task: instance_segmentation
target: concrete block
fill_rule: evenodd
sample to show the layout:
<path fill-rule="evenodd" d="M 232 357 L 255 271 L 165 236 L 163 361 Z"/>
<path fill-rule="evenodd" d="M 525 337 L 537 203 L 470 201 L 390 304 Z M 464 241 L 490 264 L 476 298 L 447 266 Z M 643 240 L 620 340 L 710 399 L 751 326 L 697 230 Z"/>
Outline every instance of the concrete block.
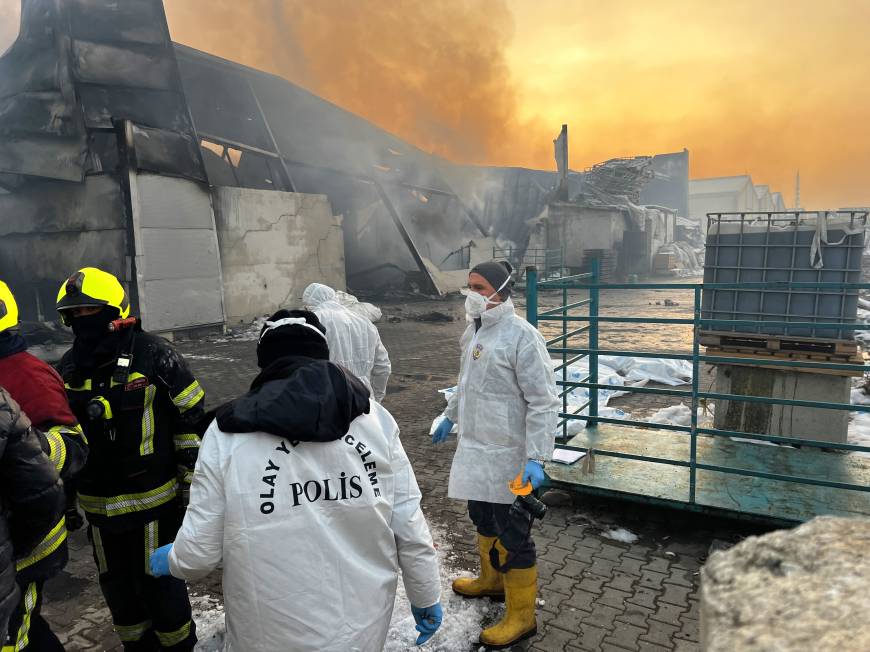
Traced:
<path fill-rule="evenodd" d="M 715 401 L 714 427 L 718 429 L 845 443 L 847 438 L 849 412 L 844 410 L 822 409 L 732 401 Z M 728 365 L 719 365 L 716 374 L 716 392 L 799 400 L 823 401 L 848 404 L 850 399 L 850 377 L 801 372 L 775 371 L 770 369 Z"/>
<path fill-rule="evenodd" d="M 341 217 L 333 215 L 327 196 L 216 186 L 212 191 L 223 275 L 225 304 L 228 326 L 249 322 L 257 317 L 270 314 L 279 308 L 301 307 L 301 293 L 310 282 L 320 282 L 341 290 L 346 288 L 344 245 Z"/>
<path fill-rule="evenodd" d="M 700 619 L 701 645 L 704 652 L 759 652 L 773 650 L 780 652 L 804 652 L 808 650 L 870 650 L 870 591 L 870 519 L 821 516 L 793 530 L 781 530 L 759 537 L 752 537 L 725 551 L 714 552 L 702 569 Z"/>

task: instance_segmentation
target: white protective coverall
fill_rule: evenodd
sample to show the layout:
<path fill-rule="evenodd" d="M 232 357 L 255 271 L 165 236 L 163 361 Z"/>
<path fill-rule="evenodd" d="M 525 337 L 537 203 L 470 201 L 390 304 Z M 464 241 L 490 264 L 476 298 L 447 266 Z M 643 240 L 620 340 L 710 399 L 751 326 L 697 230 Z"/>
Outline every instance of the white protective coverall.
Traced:
<path fill-rule="evenodd" d="M 461 339 L 462 352 L 459 383 L 444 412 L 445 416 L 458 425 L 458 442 L 451 469 L 448 492 L 450 498 L 505 504 L 513 503 L 516 497 L 509 490 L 508 483 L 522 471 L 527 460 L 550 461 L 552 457 L 559 404 L 551 361 L 542 335 L 528 322 L 516 314 L 512 300 L 508 300 L 482 313 L 480 330 L 470 323 Z"/>
<path fill-rule="evenodd" d="M 297 443 L 266 433 L 223 433 L 214 421 L 204 436 L 191 489 L 190 505 L 169 557 L 171 575 L 193 581 L 204 576 L 222 562 L 228 651 L 245 652 L 380 652 L 385 644 L 393 608 L 400 567 L 409 601 L 419 607 L 431 606 L 441 599 L 437 554 L 420 505 L 420 492 L 411 466 L 399 439 L 399 428 L 388 411 L 371 401 L 371 412 L 355 419 L 344 438 L 328 443 Z"/>
<path fill-rule="evenodd" d="M 326 329 L 326 334 L 330 355 L 330 360 L 345 367 L 366 384 L 376 401 L 381 402 L 385 395 L 388 381 L 391 371 L 391 366 L 388 354 L 381 341 L 377 328 L 370 321 L 351 312 L 337 301 L 335 290 L 328 286 L 312 282 L 303 293 L 303 303 L 309 310 L 313 311 Z"/>

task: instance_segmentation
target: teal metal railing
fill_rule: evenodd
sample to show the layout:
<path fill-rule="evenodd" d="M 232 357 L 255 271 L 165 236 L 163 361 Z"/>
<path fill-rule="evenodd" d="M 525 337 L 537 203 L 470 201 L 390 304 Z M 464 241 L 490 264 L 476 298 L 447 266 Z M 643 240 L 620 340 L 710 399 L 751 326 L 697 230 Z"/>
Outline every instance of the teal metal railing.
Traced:
<path fill-rule="evenodd" d="M 589 429 L 603 423 L 686 433 L 690 438 L 689 461 L 596 448 L 594 454 L 689 468 L 689 483 L 686 503 L 696 504 L 697 474 L 700 470 L 870 493 L 870 484 L 849 483 L 819 478 L 709 464 L 698 460 L 698 436 L 742 438 L 828 450 L 870 453 L 870 446 L 789 437 L 752 432 L 745 432 L 698 427 L 698 409 L 702 400 L 732 401 L 870 413 L 870 405 L 863 405 L 703 391 L 699 387 L 701 363 L 745 365 L 787 369 L 792 368 L 861 372 L 870 371 L 868 365 L 775 358 L 754 358 L 701 354 L 699 332 L 717 327 L 793 327 L 834 328 L 844 330 L 870 330 L 870 325 L 862 322 L 809 322 L 702 318 L 701 303 L 703 290 L 775 289 L 802 290 L 831 289 L 856 291 L 870 288 L 870 283 L 779 283 L 703 284 L 678 283 L 600 284 L 597 261 L 593 261 L 590 273 L 540 280 L 534 267 L 526 268 L 527 290 L 527 320 L 537 328 L 544 322 L 561 323 L 561 334 L 547 340 L 548 351 L 562 359 L 554 366 L 562 375 L 557 384 L 562 405 L 558 423 L 563 433 L 557 439 L 557 447 L 588 452 L 588 447 L 568 445 L 568 423 L 581 419 Z M 692 366 L 691 389 L 619 386 L 619 391 L 680 397 L 690 402 L 691 420 L 689 426 L 598 416 L 598 391 L 615 387 L 599 383 L 598 357 L 604 355 L 621 357 L 654 358 L 690 361 Z M 599 314 L 600 292 L 612 290 L 662 290 L 691 292 L 693 297 L 692 318 L 603 316 Z M 692 329 L 692 353 L 599 349 L 601 324 L 691 325 Z M 590 400 L 578 407 L 568 410 L 568 394 L 577 387 L 588 388 Z M 539 299 L 542 291 L 561 291 L 561 303 L 554 308 L 540 310 Z M 579 381 L 567 379 L 569 366 L 585 358 L 589 361 L 588 375 Z M 569 291 L 588 291 L 586 298 L 569 301 Z M 585 335 L 588 339 L 587 346 L 571 346 L 571 339 Z M 588 406 L 588 415 L 579 414 Z"/>

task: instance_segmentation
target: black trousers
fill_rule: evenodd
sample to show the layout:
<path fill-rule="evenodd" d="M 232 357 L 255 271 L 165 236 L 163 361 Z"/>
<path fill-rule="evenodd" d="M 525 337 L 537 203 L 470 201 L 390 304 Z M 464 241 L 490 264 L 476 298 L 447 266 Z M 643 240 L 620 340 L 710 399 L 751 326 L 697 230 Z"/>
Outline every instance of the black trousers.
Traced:
<path fill-rule="evenodd" d="M 89 526 L 89 533 L 98 570 L 101 589 L 112 615 L 114 626 L 126 650 L 131 652 L 164 650 L 178 652 L 192 650 L 196 641 L 195 626 L 191 618 L 191 608 L 185 582 L 170 576 L 156 578 L 150 574 L 149 563 L 151 552 L 157 548 L 173 541 L 180 526 L 180 515 L 172 514 L 122 532 Z"/>
<path fill-rule="evenodd" d="M 506 569 L 517 568 L 530 568 L 536 564 L 536 554 L 535 545 L 531 535 L 531 519 L 521 514 L 512 513 L 509 505 L 475 501 L 468 501 L 469 516 L 480 535 L 490 537 L 498 537 L 502 545 L 508 552 L 507 560 L 504 565 Z"/>
<path fill-rule="evenodd" d="M 25 650 L 33 652 L 63 652 L 64 648 L 40 612 L 43 600 L 43 580 L 18 584 L 22 595 L 20 601 L 10 619 L 7 639 L 3 649 L 10 645 L 14 650 Z"/>

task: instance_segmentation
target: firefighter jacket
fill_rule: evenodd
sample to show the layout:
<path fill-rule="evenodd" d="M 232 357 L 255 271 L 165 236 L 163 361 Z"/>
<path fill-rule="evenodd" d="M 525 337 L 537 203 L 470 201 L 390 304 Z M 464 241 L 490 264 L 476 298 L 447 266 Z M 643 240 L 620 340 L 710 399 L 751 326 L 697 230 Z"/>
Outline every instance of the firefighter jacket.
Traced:
<path fill-rule="evenodd" d="M 90 446 L 89 457 L 78 483 L 79 502 L 90 523 L 104 530 L 124 530 L 155 520 L 161 513 L 179 507 L 179 498 L 189 487 L 200 442 L 195 426 L 203 415 L 204 392 L 179 353 L 163 338 L 144 332 L 137 326 L 106 337 L 118 340 L 110 357 L 93 365 L 81 365 L 75 347 L 61 358 L 60 369 L 72 409 L 82 425 Z"/>
<path fill-rule="evenodd" d="M 45 532 L 50 530 L 63 516 L 65 508 L 64 490 L 55 466 L 44 453 L 35 431 L 26 415 L 4 389 L 0 386 L 0 631 L 6 632 L 9 618 L 19 601 L 14 559 L 29 556 L 43 539 Z"/>
<path fill-rule="evenodd" d="M 43 450 L 50 458 L 64 483 L 68 504 L 75 500 L 74 483 L 87 458 L 87 443 L 79 424 L 69 407 L 62 379 L 51 366 L 25 351 L 6 354 L 11 347 L 4 346 L 9 337 L 0 336 L 0 386 L 4 387 L 32 422 Z M 22 583 L 51 578 L 64 567 L 68 558 L 66 544 L 67 530 L 63 514 L 46 532 L 43 540 L 29 556 L 18 559 L 16 565 Z"/>

